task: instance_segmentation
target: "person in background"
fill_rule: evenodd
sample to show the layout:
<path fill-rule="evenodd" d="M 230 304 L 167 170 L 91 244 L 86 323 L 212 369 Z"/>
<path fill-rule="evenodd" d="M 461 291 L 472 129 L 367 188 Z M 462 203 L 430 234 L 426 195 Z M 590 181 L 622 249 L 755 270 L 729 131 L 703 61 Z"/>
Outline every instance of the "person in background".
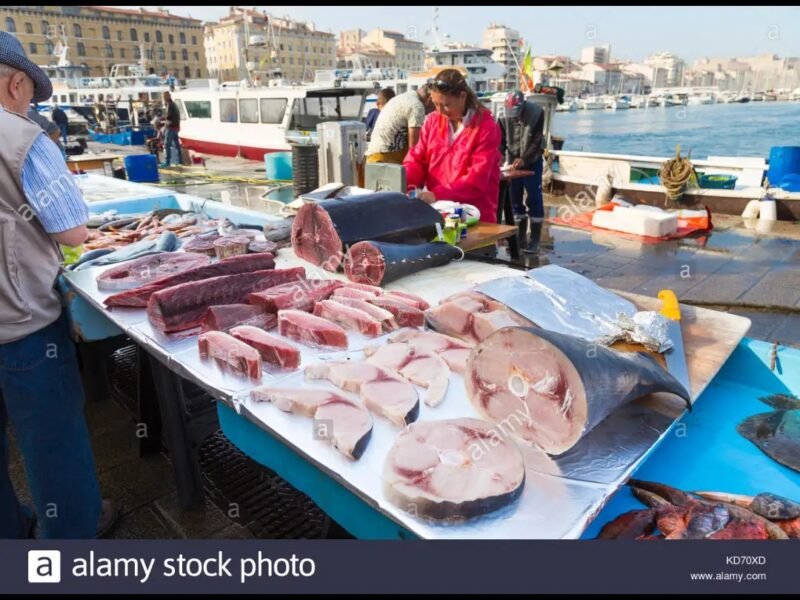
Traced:
<path fill-rule="evenodd" d="M 370 140 L 372 131 L 374 128 L 380 113 L 388 101 L 395 97 L 396 94 L 392 88 L 384 88 L 377 93 L 376 103 L 376 107 L 370 110 L 365 120 L 365 122 L 367 129 L 367 141 Z"/>
<path fill-rule="evenodd" d="M 66 114 L 59 105 L 55 104 L 52 113 L 52 120 L 60 129 L 65 147 L 68 143 L 68 118 Z"/>
<path fill-rule="evenodd" d="M 37 516 L 43 538 L 92 538 L 106 534 L 116 519 L 116 511 L 110 502 L 101 498 L 84 410 L 84 395 L 76 354 L 60 296 L 55 288 L 62 257 L 59 245 L 78 246 L 87 238 L 87 206 L 56 146 L 43 134 L 40 126 L 24 116 L 32 101 L 41 102 L 52 96 L 52 85 L 44 71 L 28 59 L 20 42 L 10 33 L 0 31 L 0 130 L 4 134 L 0 150 L 0 235 L 3 248 L 0 258 L 0 538 L 16 539 L 32 537 Z M 7 428 L 13 426 L 18 447 L 23 458 L 36 515 L 20 504 L 9 478 Z"/>
<path fill-rule="evenodd" d="M 544 140 L 544 109 L 535 103 L 525 99 L 521 91 L 508 92 L 505 102 L 505 118 L 500 119 L 502 138 L 500 150 L 506 161 L 513 169 L 532 171 L 532 175 L 510 180 L 510 188 L 513 210 L 517 217 L 525 216 L 526 210 L 523 200 L 523 187 L 527 194 L 527 213 L 531 218 L 540 220 L 544 218 L 542 183 Z"/>
<path fill-rule="evenodd" d="M 166 124 L 167 128 L 164 141 L 165 155 L 165 159 L 161 166 L 168 167 L 172 162 L 172 152 L 176 152 L 177 165 L 182 165 L 181 150 L 179 138 L 180 124 L 180 116 L 178 108 L 171 96 L 170 92 L 165 91 L 163 95 L 164 102 L 166 106 Z"/>
<path fill-rule="evenodd" d="M 155 132 L 155 136 L 146 138 L 146 144 L 151 154 L 155 155 L 157 162 L 159 161 L 160 152 L 164 147 L 164 139 L 166 128 L 161 118 L 157 117 L 152 122 Z"/>
<path fill-rule="evenodd" d="M 482 221 L 495 222 L 498 201 L 501 159 L 500 151 L 501 132 L 490 111 L 482 105 L 458 69 L 446 69 L 429 82 L 435 112 L 427 117 L 421 130 L 419 143 L 411 149 L 403 161 L 409 189 L 427 187 L 416 196 L 429 204 L 441 199 L 471 204 L 480 210 Z"/>
<path fill-rule="evenodd" d="M 37 110 L 35 106 L 30 106 L 26 116 L 39 125 L 46 134 L 58 147 L 64 158 L 66 159 L 66 154 L 65 149 L 60 142 L 61 138 L 61 130 L 54 122 L 48 119 Z"/>
<path fill-rule="evenodd" d="M 430 90 L 426 83 L 418 88 L 396 96 L 390 100 L 379 114 L 366 151 L 367 162 L 371 163 L 382 162 L 400 164 L 410 149 L 414 147 L 419 140 L 421 128 L 425 120 L 426 115 L 432 111 L 433 107 L 430 98 Z"/>

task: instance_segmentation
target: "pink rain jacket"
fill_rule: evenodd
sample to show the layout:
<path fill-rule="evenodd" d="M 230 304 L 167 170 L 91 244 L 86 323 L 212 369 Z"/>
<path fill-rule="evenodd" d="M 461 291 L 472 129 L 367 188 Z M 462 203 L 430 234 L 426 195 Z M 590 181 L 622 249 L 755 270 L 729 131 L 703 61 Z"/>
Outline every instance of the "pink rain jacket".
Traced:
<path fill-rule="evenodd" d="M 449 123 L 447 117 L 437 112 L 430 114 L 426 119 L 421 129 L 419 142 L 409 151 L 403 162 L 406 171 L 407 183 L 420 189 L 424 186 L 436 196 L 437 200 L 451 200 L 475 205 L 481 212 L 481 221 L 495 222 L 499 191 L 500 169 L 502 158 L 499 148 L 501 141 L 501 130 L 488 110 L 480 109 L 450 145 L 449 140 Z"/>

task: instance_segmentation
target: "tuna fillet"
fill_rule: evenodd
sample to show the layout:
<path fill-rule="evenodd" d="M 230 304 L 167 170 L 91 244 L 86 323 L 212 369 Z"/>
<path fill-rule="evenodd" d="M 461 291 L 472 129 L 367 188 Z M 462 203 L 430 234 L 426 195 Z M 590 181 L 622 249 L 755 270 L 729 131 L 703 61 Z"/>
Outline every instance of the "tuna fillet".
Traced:
<path fill-rule="evenodd" d="M 394 316 L 399 326 L 404 327 L 423 327 L 425 323 L 425 316 L 423 311 L 398 298 L 391 296 L 385 295 L 366 300 L 371 304 L 391 312 Z"/>
<path fill-rule="evenodd" d="M 297 369 L 300 365 L 301 358 L 299 349 L 284 340 L 253 326 L 244 325 L 230 329 L 230 335 L 256 349 L 261 356 L 262 360 L 269 363 L 285 369 Z"/>
<path fill-rule="evenodd" d="M 314 433 L 317 438 L 327 440 L 338 450 L 347 457 L 354 459 L 360 458 L 367 446 L 371 436 L 373 425 L 373 420 L 369 410 L 360 403 L 328 391 L 315 389 L 280 389 L 265 387 L 258 387 L 251 392 L 251 397 L 254 401 L 271 402 L 281 410 L 314 418 Z"/>
<path fill-rule="evenodd" d="M 304 344 L 316 347 L 326 347 L 347 349 L 348 343 L 346 331 L 338 325 L 323 318 L 297 310 L 287 309 L 278 312 L 278 326 L 280 335 L 288 337 Z"/>
<path fill-rule="evenodd" d="M 328 298 L 332 292 L 341 286 L 341 282 L 335 280 L 305 279 L 275 287 L 251 294 L 248 298 L 248 303 L 264 306 L 268 311 L 275 312 L 285 309 L 295 309 L 307 312 L 313 311 L 316 302 Z"/>
<path fill-rule="evenodd" d="M 185 272 L 194 268 L 209 264 L 209 258 L 203 255 L 188 253 L 164 253 L 145 256 L 141 258 L 115 267 L 105 271 L 96 278 L 98 289 L 109 291 L 129 290 L 143 286 L 155 280 Z"/>
<path fill-rule="evenodd" d="M 334 297 L 330 300 L 360 310 L 364 312 L 381 323 L 384 332 L 395 331 L 399 326 L 393 314 L 389 311 L 369 303 L 365 301 L 346 297 Z"/>
<path fill-rule="evenodd" d="M 223 332 L 217 331 L 209 331 L 198 336 L 198 347 L 201 358 L 212 358 L 229 366 L 234 372 L 245 375 L 252 379 L 260 379 L 262 368 L 261 358 L 257 350 Z"/>
<path fill-rule="evenodd" d="M 267 270 L 223 276 L 176 285 L 153 293 L 148 302 L 147 313 L 152 324 L 160 330 L 166 333 L 190 329 L 200 324 L 208 307 L 221 304 L 244 303 L 250 293 L 302 278 L 306 271 L 301 267 L 282 270 Z"/>
<path fill-rule="evenodd" d="M 513 502 L 522 492 L 525 480 L 524 460 L 520 450 L 510 438 L 499 433 L 491 424 L 472 418 L 417 422 L 408 426 L 398 435 L 386 458 L 383 474 L 384 493 L 392 503 L 411 514 L 432 519 L 457 521 L 476 517 L 496 510 Z"/>
<path fill-rule="evenodd" d="M 343 390 L 358 393 L 368 408 L 374 412 L 385 417 L 395 425 L 402 426 L 412 422 L 419 416 L 419 400 L 415 387 L 395 372 L 365 362 L 333 361 L 320 363 L 306 367 L 305 372 L 306 378 L 310 380 L 326 379 Z"/>
<path fill-rule="evenodd" d="M 332 295 L 334 297 L 344 297 L 354 299 L 358 299 L 366 301 L 376 297 L 376 294 L 369 291 L 356 288 L 349 285 L 344 285 L 335 291 Z"/>
<path fill-rule="evenodd" d="M 109 296 L 104 302 L 106 306 L 146 307 L 151 295 L 157 291 L 184 283 L 203 280 L 221 276 L 265 270 L 274 268 L 274 257 L 268 253 L 232 257 L 216 263 L 199 267 L 153 281 L 141 287 Z"/>
<path fill-rule="evenodd" d="M 650 357 L 642 353 L 623 353 L 590 343 L 582 339 L 541 329 L 505 328 L 492 334 L 474 348 L 467 363 L 465 382 L 468 397 L 477 411 L 489 420 L 510 427 L 515 435 L 539 447 L 548 454 L 558 455 L 567 451 L 619 406 L 653 392 L 669 392 L 682 397 L 690 408 L 689 396 L 681 384 Z"/>
<path fill-rule="evenodd" d="M 402 301 L 420 310 L 426 311 L 430 306 L 428 302 L 418 296 L 404 292 L 395 290 L 387 291 L 387 295 L 392 298 Z"/>
<path fill-rule="evenodd" d="M 277 324 L 277 315 L 265 311 L 264 307 L 247 304 L 229 304 L 209 307 L 203 317 L 200 325 L 203 332 L 215 330 L 226 332 L 233 327 L 241 325 L 249 325 L 267 330 L 274 328 Z"/>
<path fill-rule="evenodd" d="M 314 309 L 314 315 L 321 317 L 350 330 L 357 331 L 365 335 L 372 337 L 381 335 L 382 331 L 382 326 L 381 322 L 375 319 L 365 312 L 336 302 L 332 300 L 324 300 L 316 303 Z"/>

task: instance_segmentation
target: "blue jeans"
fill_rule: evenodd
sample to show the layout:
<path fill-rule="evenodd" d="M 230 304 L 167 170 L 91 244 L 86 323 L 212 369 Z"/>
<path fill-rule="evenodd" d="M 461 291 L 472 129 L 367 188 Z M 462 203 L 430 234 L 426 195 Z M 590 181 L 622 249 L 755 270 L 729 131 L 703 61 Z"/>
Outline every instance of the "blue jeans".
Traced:
<path fill-rule="evenodd" d="M 172 156 L 171 152 L 173 145 L 177 155 L 177 161 L 175 164 L 179 165 L 182 163 L 181 156 L 181 151 L 178 132 L 174 130 L 167 128 L 164 139 L 165 159 L 165 163 L 168 165 L 172 164 L 171 156 Z"/>
<path fill-rule="evenodd" d="M 59 126 L 61 133 L 65 146 L 68 144 L 68 125 L 66 124 L 60 124 Z"/>
<path fill-rule="evenodd" d="M 533 171 L 533 175 L 521 178 L 514 179 L 510 181 L 510 192 L 514 214 L 525 214 L 526 210 L 523 200 L 523 187 L 527 192 L 527 212 L 529 216 L 537 218 L 544 218 L 542 183 L 543 167 L 543 161 L 541 158 L 530 165 L 524 165 L 521 170 L 528 170 Z"/>
<path fill-rule="evenodd" d="M 7 421 L 13 426 L 18 447 L 23 457 L 30 491 L 39 521 L 42 538 L 59 539 L 95 538 L 102 503 L 89 434 L 84 415 L 84 394 L 74 344 L 70 337 L 66 313 L 62 314 L 54 323 L 20 340 L 0 345 L 0 539 L 17 539 L 27 537 L 27 511 L 22 508 L 13 489 L 8 472 Z"/>

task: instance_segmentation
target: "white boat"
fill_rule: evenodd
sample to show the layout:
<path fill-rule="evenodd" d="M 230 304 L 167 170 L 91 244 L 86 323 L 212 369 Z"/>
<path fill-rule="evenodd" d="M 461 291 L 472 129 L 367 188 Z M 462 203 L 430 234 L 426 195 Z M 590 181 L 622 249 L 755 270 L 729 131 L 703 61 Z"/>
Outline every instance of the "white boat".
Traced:
<path fill-rule="evenodd" d="M 715 103 L 715 99 L 713 95 L 709 93 L 705 93 L 701 94 L 693 94 L 688 97 L 688 105 L 709 105 Z"/>
<path fill-rule="evenodd" d="M 606 96 L 605 99 L 606 104 L 606 108 L 614 110 L 628 109 L 631 108 L 629 100 L 624 97 L 620 96 Z"/>
<path fill-rule="evenodd" d="M 454 68 L 463 67 L 468 73 L 467 79 L 470 87 L 478 94 L 492 91 L 491 81 L 502 79 L 506 71 L 506 67 L 492 59 L 492 50 L 451 43 L 443 43 L 435 45 L 426 51 L 426 66 L 430 68 L 443 67 Z"/>
<path fill-rule="evenodd" d="M 566 99 L 563 103 L 558 104 L 556 108 L 556 112 L 572 112 L 576 111 L 578 107 L 578 103 L 573 99 Z"/>
<path fill-rule="evenodd" d="M 261 87 L 241 85 L 220 85 L 210 79 L 205 87 L 197 86 L 175 91 L 173 97 L 181 113 L 181 144 L 188 148 L 203 153 L 222 156 L 235 156 L 261 161 L 266 153 L 291 150 L 290 141 L 315 143 L 317 124 L 328 121 L 361 120 L 369 89 L 364 87 L 341 87 L 321 85 L 287 85 L 280 81 Z"/>
<path fill-rule="evenodd" d="M 603 97 L 592 96 L 578 100 L 580 107 L 584 110 L 596 110 L 605 109 L 607 102 Z"/>

